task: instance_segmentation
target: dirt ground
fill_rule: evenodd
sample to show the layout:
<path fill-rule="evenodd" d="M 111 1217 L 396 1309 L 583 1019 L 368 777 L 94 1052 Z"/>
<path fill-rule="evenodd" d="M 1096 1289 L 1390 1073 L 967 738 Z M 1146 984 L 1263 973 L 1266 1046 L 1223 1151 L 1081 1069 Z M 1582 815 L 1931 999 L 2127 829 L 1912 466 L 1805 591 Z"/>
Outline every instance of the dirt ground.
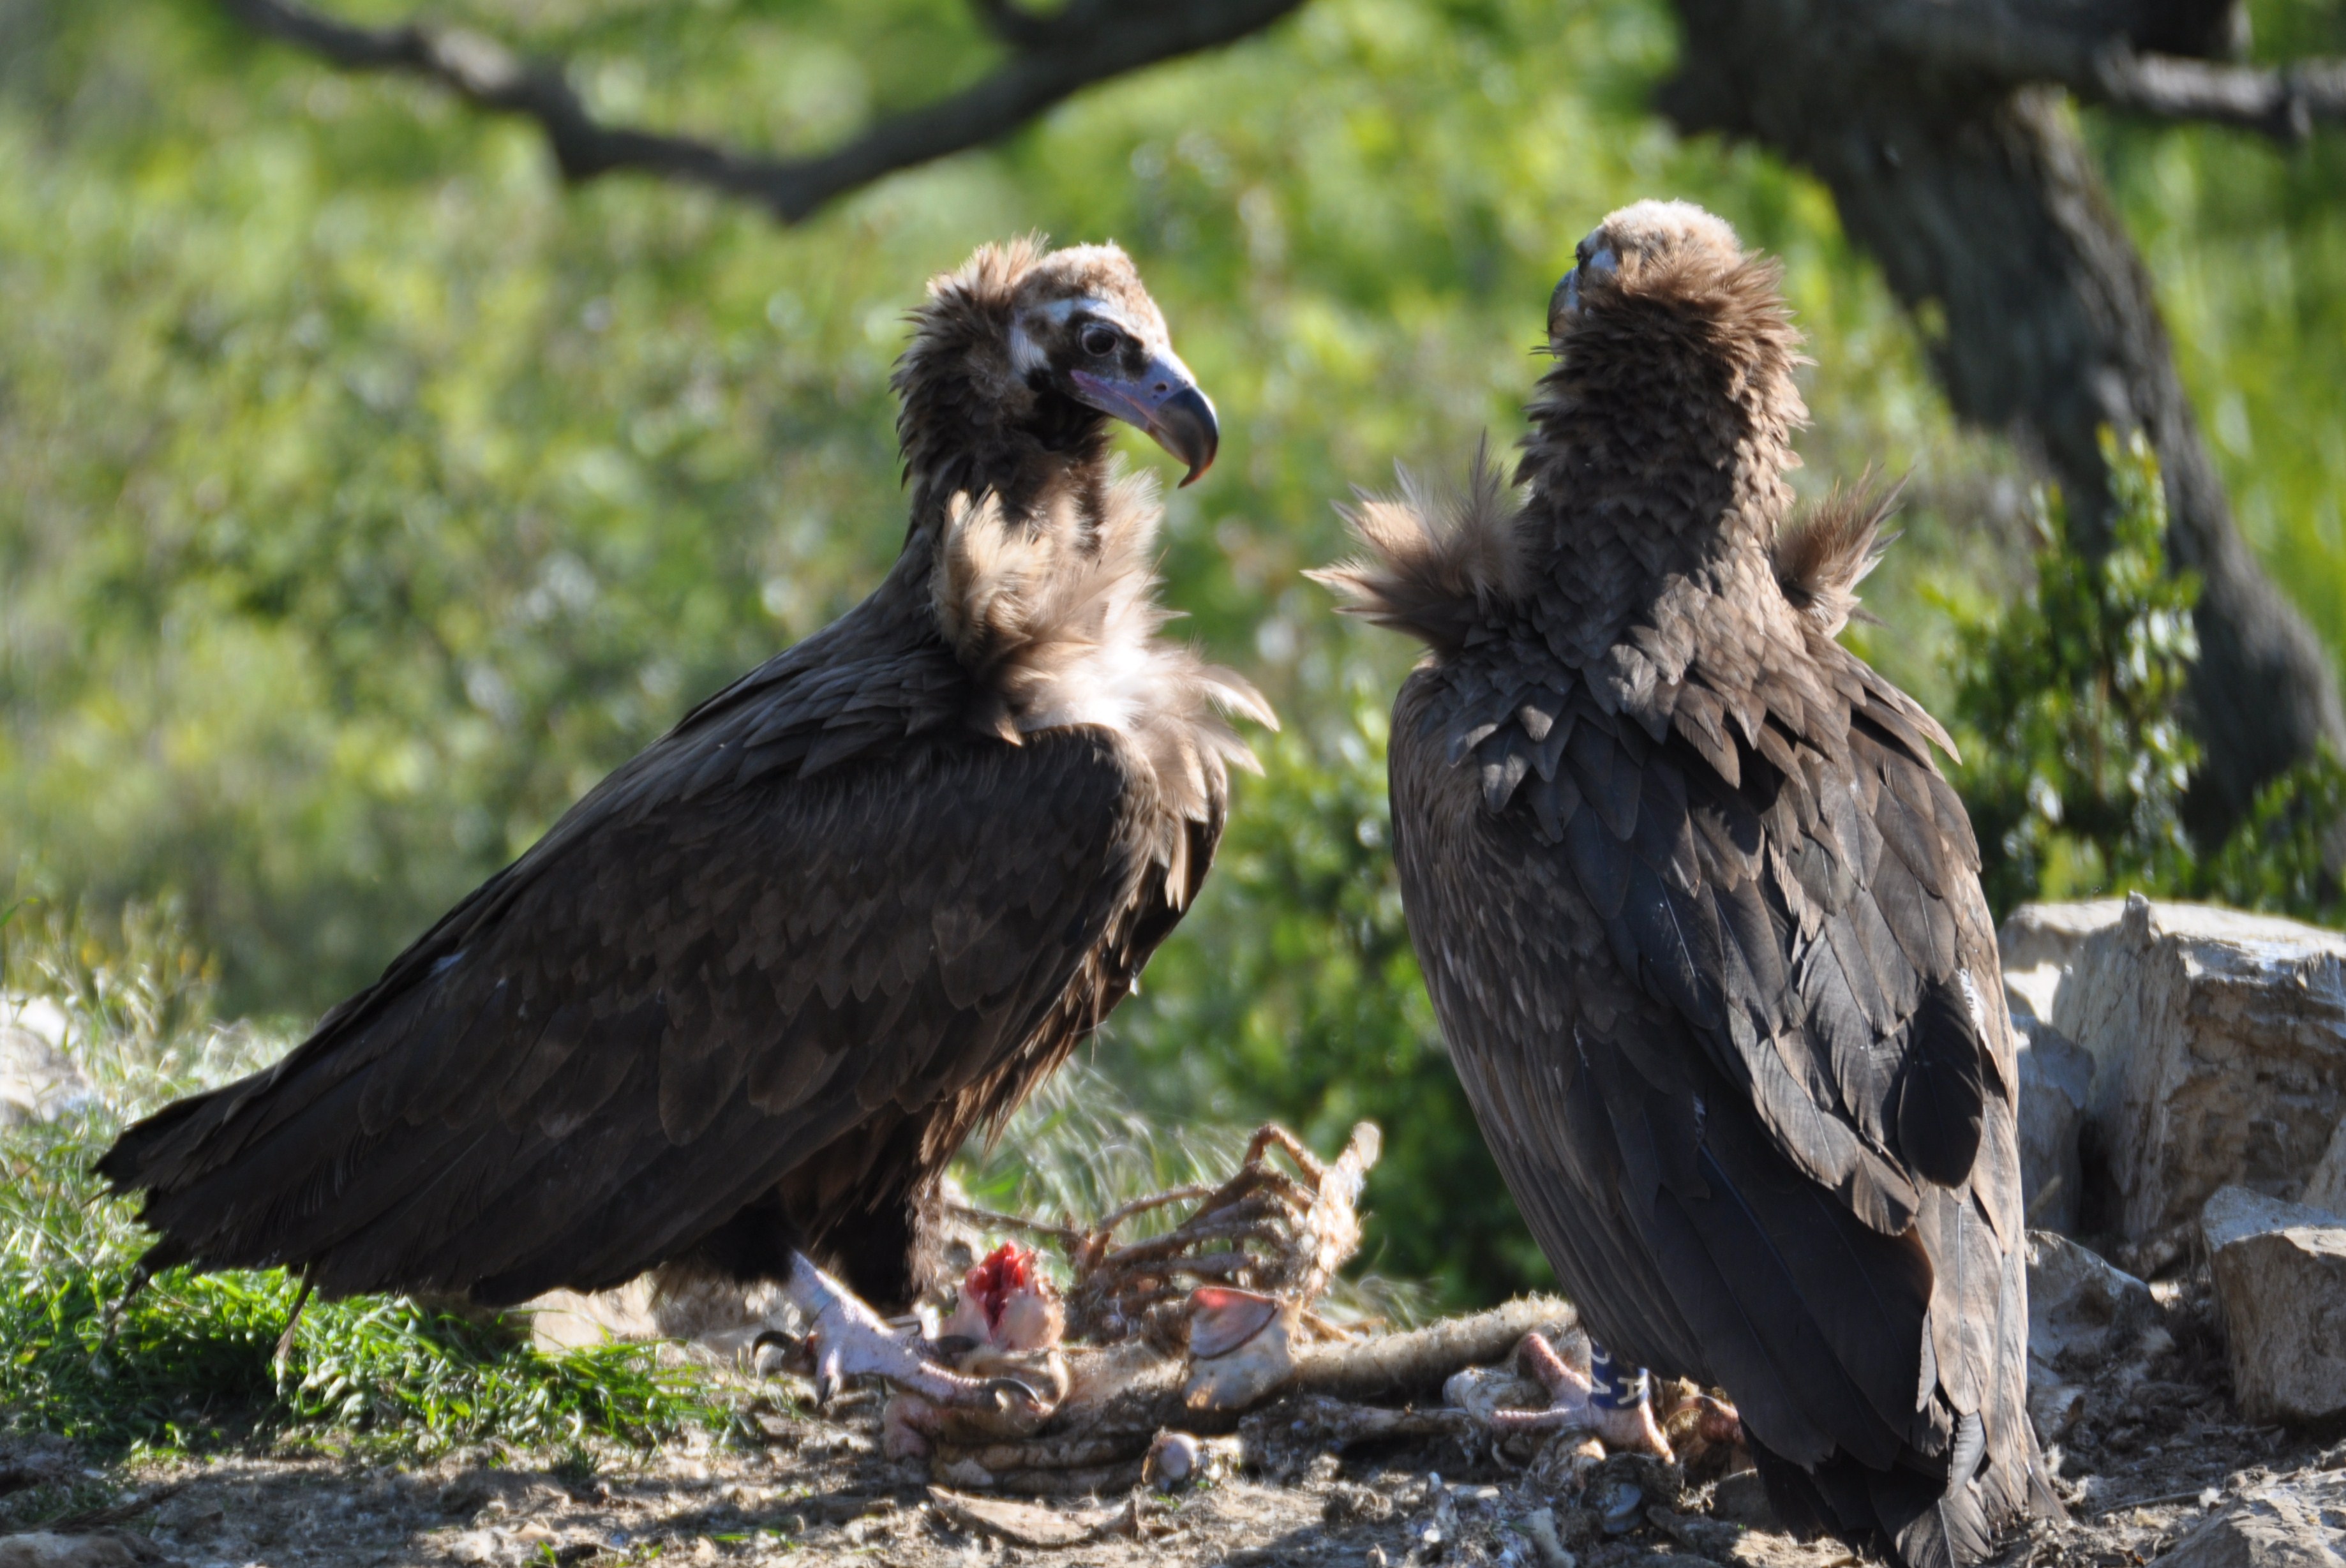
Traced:
<path fill-rule="evenodd" d="M 1834 1543 L 1801 1544 L 1761 1528 L 1750 1475 L 1687 1487 L 1677 1473 L 1634 1456 L 1568 1459 L 1562 1445 L 1517 1455 L 1455 1437 L 1334 1453 L 1286 1447 L 1276 1410 L 1250 1427 L 1242 1462 L 1178 1497 L 1045 1498 L 1009 1507 L 930 1488 L 926 1466 L 881 1457 L 876 1399 L 866 1394 L 821 1417 L 762 1417 L 755 1439 L 681 1444 L 654 1455 L 608 1453 L 557 1471 L 493 1451 L 468 1451 L 423 1465 L 258 1455 L 113 1469 L 91 1466 L 54 1440 L 0 1441 L 1 1531 L 44 1530 L 48 1537 L 0 1535 L 0 1565 L 180 1562 L 199 1568 L 262 1564 L 758 1563 L 888 1564 L 902 1568 L 1003 1563 L 1111 1568 L 1124 1564 L 1518 1564 L 1592 1568 L 1833 1568 L 1857 1560 Z M 2012 1541 L 2003 1561 L 2055 1568 L 2106 1568 L 2150 1562 L 2239 1495 L 2290 1479 L 2327 1489 L 2346 1471 L 2346 1441 L 2243 1425 L 2237 1414 L 2204 1289 L 2162 1290 L 2167 1343 L 2152 1356 L 2091 1372 L 2084 1414 L 2055 1451 L 2058 1482 L 2073 1518 Z"/>

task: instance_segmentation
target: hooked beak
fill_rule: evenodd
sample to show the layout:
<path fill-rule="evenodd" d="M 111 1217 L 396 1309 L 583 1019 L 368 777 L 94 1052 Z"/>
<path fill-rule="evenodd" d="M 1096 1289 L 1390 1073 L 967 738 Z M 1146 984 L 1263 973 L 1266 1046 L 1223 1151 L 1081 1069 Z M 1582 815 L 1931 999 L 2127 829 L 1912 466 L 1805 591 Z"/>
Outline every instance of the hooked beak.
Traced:
<path fill-rule="evenodd" d="M 1549 311 L 1549 328 L 1552 338 L 1576 322 L 1581 311 L 1584 277 L 1592 280 L 1612 276 L 1618 269 L 1618 256 L 1607 245 L 1589 254 L 1561 280 L 1552 295 Z"/>
<path fill-rule="evenodd" d="M 1070 374 L 1076 396 L 1089 406 L 1143 429 L 1168 453 L 1188 466 L 1182 486 L 1194 482 L 1210 467 L 1219 448 L 1219 424 L 1213 405 L 1178 359 L 1168 352 L 1154 358 L 1137 380 L 1103 377 L 1078 369 Z"/>

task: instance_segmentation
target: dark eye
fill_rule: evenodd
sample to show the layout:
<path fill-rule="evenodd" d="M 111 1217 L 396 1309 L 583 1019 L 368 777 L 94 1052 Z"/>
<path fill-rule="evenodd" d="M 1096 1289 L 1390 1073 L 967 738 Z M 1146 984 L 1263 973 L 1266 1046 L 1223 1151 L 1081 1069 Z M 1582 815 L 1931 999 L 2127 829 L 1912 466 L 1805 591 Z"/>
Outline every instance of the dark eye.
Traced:
<path fill-rule="evenodd" d="M 1081 348 L 1086 354 L 1097 358 L 1109 355 L 1116 351 L 1122 341 L 1121 334 L 1112 328 L 1099 323 L 1091 323 L 1083 328 L 1079 340 Z"/>

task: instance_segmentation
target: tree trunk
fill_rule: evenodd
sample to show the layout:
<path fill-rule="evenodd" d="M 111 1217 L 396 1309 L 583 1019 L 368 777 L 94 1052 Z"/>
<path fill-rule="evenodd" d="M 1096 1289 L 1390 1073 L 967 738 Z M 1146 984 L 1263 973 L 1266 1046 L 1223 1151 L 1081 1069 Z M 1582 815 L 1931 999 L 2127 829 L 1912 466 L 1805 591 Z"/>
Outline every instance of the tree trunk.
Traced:
<path fill-rule="evenodd" d="M 2096 436 L 2101 426 L 2144 432 L 2157 453 L 2169 500 L 2171 555 L 2203 577 L 2190 719 L 2206 755 L 2188 808 L 2194 831 L 2210 842 L 2240 820 L 2259 787 L 2327 742 L 2346 756 L 2346 721 L 2328 650 L 2262 571 L 2238 531 L 2177 371 L 2148 277 L 2055 88 L 2023 88 L 1926 71 L 1879 49 L 1861 21 L 1830 0 L 1676 0 L 1683 36 L 1680 73 L 1661 90 L 1661 107 L 1681 128 L 1749 137 L 1814 172 L 1833 191 L 1846 232 L 1880 261 L 1892 289 L 1923 325 L 1935 372 L 1959 417 L 2010 433 L 2041 456 L 2062 487 L 2088 548 L 2106 537 L 2107 483 Z"/>

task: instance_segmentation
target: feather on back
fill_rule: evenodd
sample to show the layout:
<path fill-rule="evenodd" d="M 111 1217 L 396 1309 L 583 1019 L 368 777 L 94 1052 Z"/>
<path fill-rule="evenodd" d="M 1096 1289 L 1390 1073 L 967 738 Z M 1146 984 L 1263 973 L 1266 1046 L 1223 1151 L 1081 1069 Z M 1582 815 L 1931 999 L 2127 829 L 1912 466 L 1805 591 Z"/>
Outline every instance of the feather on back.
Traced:
<path fill-rule="evenodd" d="M 1341 610 L 1418 637 L 1438 651 L 1453 652 L 1464 646 L 1494 606 L 1520 599 L 1527 586 L 1516 504 L 1484 442 L 1477 446 L 1464 492 L 1442 493 L 1405 469 L 1397 470 L 1398 495 L 1361 494 L 1357 506 L 1339 508 L 1368 555 L 1306 574 L 1346 597 Z"/>
<path fill-rule="evenodd" d="M 1880 484 L 1870 471 L 1850 487 L 1836 486 L 1811 511 L 1777 534 L 1771 551 L 1773 570 L 1785 597 L 1828 636 L 1837 636 L 1854 614 L 1862 617 L 1856 587 L 1879 564 L 1896 535 L 1882 535 L 1881 528 L 1896 508 L 1904 483 Z"/>

